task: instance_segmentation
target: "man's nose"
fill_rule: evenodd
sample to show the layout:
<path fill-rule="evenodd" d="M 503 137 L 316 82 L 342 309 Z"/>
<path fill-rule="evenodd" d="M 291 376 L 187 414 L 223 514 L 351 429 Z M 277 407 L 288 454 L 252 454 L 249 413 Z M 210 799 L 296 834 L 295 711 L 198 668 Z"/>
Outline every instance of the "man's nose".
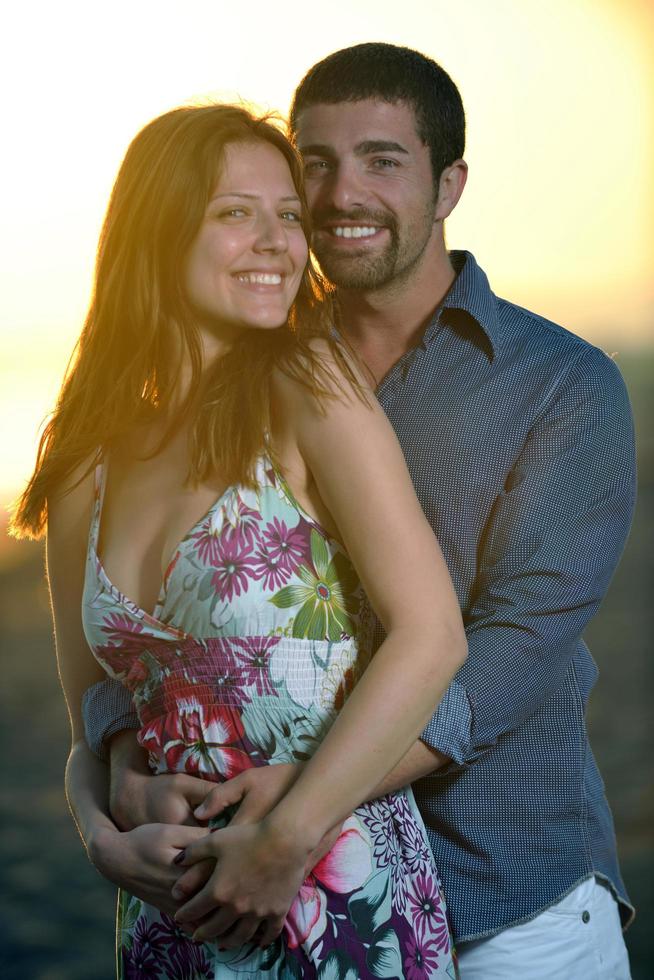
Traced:
<path fill-rule="evenodd" d="M 323 190 L 324 194 L 320 202 L 321 206 L 327 205 L 336 210 L 346 212 L 355 208 L 365 206 L 368 196 L 363 179 L 355 165 L 342 164 L 334 168 L 330 175 L 324 182 Z"/>

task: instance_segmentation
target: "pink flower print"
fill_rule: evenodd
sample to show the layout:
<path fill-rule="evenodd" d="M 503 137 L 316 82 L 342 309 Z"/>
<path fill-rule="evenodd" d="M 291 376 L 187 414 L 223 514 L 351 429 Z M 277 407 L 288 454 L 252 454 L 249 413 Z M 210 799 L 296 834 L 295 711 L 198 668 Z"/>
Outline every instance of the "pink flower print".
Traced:
<path fill-rule="evenodd" d="M 178 562 L 181 553 L 178 548 L 168 564 L 163 578 L 162 591 L 167 590 L 170 577 L 174 569 Z"/>
<path fill-rule="evenodd" d="M 134 691 L 138 689 L 148 679 L 149 675 L 148 669 L 141 659 L 137 658 L 130 667 L 125 679 L 125 683 L 129 690 Z"/>
<path fill-rule="evenodd" d="M 419 875 L 415 883 L 413 893 L 408 893 L 409 905 L 414 927 L 419 938 L 423 938 L 427 932 L 438 950 L 446 950 L 449 946 L 449 932 L 444 913 L 442 900 L 435 877 Z"/>
<path fill-rule="evenodd" d="M 219 542 L 221 531 L 221 527 L 212 520 L 210 514 L 195 532 L 190 535 L 189 540 L 193 541 L 196 555 L 202 564 L 208 567 L 214 566 L 219 561 L 220 553 L 220 547 Z"/>
<path fill-rule="evenodd" d="M 239 534 L 230 534 L 221 536 L 218 547 L 218 556 L 214 564 L 215 570 L 211 581 L 221 600 L 231 601 L 234 596 L 239 596 L 248 589 L 248 578 L 254 577 L 254 570 L 255 560 L 251 552 L 251 545 L 246 544 Z"/>
<path fill-rule="evenodd" d="M 438 954 L 434 947 L 436 945 L 431 941 L 423 941 L 411 935 L 407 944 L 407 956 L 404 961 L 405 974 L 406 980 L 430 980 L 439 968 L 438 959 Z"/>
<path fill-rule="evenodd" d="M 254 567 L 254 577 L 258 580 L 263 579 L 263 588 L 272 591 L 283 587 L 291 576 L 291 570 L 288 566 L 286 558 L 271 554 L 269 549 L 265 544 L 256 552 L 257 563 Z"/>
<path fill-rule="evenodd" d="M 237 539 L 241 548 L 252 548 L 259 538 L 259 525 L 262 519 L 261 513 L 247 506 L 237 492 L 235 498 L 223 506 L 224 536 Z"/>
<path fill-rule="evenodd" d="M 141 654 L 145 648 L 151 645 L 153 641 L 152 635 L 145 632 L 142 624 L 126 614 L 110 613 L 100 625 L 101 632 L 106 635 L 108 642 L 104 645 L 94 646 L 94 653 L 101 662 L 105 664 L 117 675 L 122 675 L 132 667 L 134 658 Z"/>
<path fill-rule="evenodd" d="M 243 739 L 244 731 L 239 714 L 235 709 L 213 703 L 213 693 L 209 685 L 189 683 L 169 676 L 163 683 L 164 703 L 167 713 L 154 720 L 141 731 L 140 743 L 158 758 L 164 757 L 166 771 L 200 774 L 206 778 L 217 780 L 229 779 L 251 766 L 252 762 L 247 754 L 232 744 Z"/>
<path fill-rule="evenodd" d="M 279 637 L 249 637 L 244 639 L 238 638 L 233 639 L 233 650 L 242 670 L 242 684 L 247 685 L 256 685 L 257 695 L 275 695 L 275 689 L 271 682 L 269 666 L 269 660 L 271 652 L 279 642 Z"/>
<path fill-rule="evenodd" d="M 143 650 L 144 640 L 151 642 L 152 636 L 143 637 L 143 624 L 126 615 L 118 613 L 110 613 L 101 624 L 101 629 L 110 643 L 120 644 L 124 651 L 128 648 L 132 650 Z"/>
<path fill-rule="evenodd" d="M 249 755 L 230 745 L 244 734 L 240 721 L 233 711 L 223 706 L 199 706 L 192 710 L 186 710 L 178 714 L 179 738 L 170 742 L 164 749 L 168 771 L 184 771 L 191 774 L 200 774 L 207 778 L 227 780 L 252 766 Z"/>
<path fill-rule="evenodd" d="M 271 560 L 275 560 L 290 573 L 294 571 L 308 552 L 305 538 L 303 534 L 297 527 L 289 529 L 284 521 L 274 517 L 272 522 L 268 523 L 263 533 L 266 551 Z"/>
<path fill-rule="evenodd" d="M 186 647 L 183 665 L 186 675 L 192 677 L 195 682 L 210 685 L 213 692 L 213 698 L 217 703 L 238 706 L 249 703 L 250 698 L 244 689 L 242 671 L 234 656 L 233 651 L 227 640 L 216 640 L 211 653 L 202 642 L 197 642 L 192 648 Z M 182 663 L 179 657 L 178 665 Z"/>
<path fill-rule="evenodd" d="M 312 945 L 326 929 L 326 896 L 318 886 L 319 881 L 338 894 L 347 894 L 361 887 L 371 874 L 371 858 L 369 845 L 358 828 L 356 818 L 352 817 L 345 822 L 343 830 L 332 848 L 316 865 L 303 883 L 289 910 L 284 926 L 289 948 L 294 949 L 308 940 Z"/>

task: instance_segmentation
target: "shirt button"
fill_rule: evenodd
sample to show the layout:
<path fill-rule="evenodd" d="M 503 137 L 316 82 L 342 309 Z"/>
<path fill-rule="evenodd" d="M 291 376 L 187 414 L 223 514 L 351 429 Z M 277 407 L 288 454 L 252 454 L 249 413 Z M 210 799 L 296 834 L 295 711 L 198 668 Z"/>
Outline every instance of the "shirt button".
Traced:
<path fill-rule="evenodd" d="M 583 922 L 583 923 L 587 924 L 590 920 L 590 913 L 586 910 L 584 910 L 581 917 Z"/>

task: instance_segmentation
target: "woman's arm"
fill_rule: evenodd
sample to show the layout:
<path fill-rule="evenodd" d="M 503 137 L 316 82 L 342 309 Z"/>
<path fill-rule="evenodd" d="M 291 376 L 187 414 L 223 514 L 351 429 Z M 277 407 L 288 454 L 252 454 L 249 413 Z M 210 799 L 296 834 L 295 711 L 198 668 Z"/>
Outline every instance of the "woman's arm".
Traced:
<path fill-rule="evenodd" d="M 322 501 L 332 517 L 372 605 L 387 635 L 313 759 L 269 819 L 279 832 L 306 834 L 308 824 L 318 836 L 334 823 L 343 819 L 371 793 L 414 743 L 457 670 L 465 660 L 466 642 L 458 601 L 439 546 L 419 504 L 395 433 L 371 391 L 367 405 L 353 394 L 337 397 L 322 412 L 313 399 L 297 384 L 284 378 L 279 387 L 288 437 L 295 439 Z"/>
<path fill-rule="evenodd" d="M 304 464 L 348 552 L 387 635 L 317 752 L 280 802 L 256 828 L 226 828 L 187 850 L 185 864 L 213 853 L 220 865 L 206 888 L 179 911 L 178 919 L 197 918 L 218 905 L 223 907 L 197 933 L 202 939 L 225 930 L 240 916 L 269 919 L 266 939 L 271 939 L 273 920 L 279 925 L 298 886 L 296 870 L 326 832 L 371 794 L 416 740 L 454 674 L 465 660 L 466 644 L 458 603 L 441 551 L 419 505 L 393 429 L 371 394 L 367 405 L 354 394 L 338 394 L 321 408 L 299 384 L 282 376 L 276 383 L 278 418 L 277 443 L 293 490 Z M 292 462 L 295 446 L 302 461 Z M 237 932 L 242 942 L 246 932 Z"/>
<path fill-rule="evenodd" d="M 91 861 L 104 876 L 172 915 L 179 904 L 172 899 L 171 892 L 179 873 L 172 861 L 180 849 L 207 832 L 201 828 L 148 825 L 130 833 L 120 833 L 109 814 L 108 795 L 108 768 L 91 753 L 85 742 L 81 706 L 82 694 L 89 686 L 102 678 L 104 673 L 91 654 L 82 629 L 81 610 L 88 533 L 93 497 L 93 474 L 83 479 L 73 490 L 48 501 L 47 568 L 54 622 L 58 670 L 70 717 L 72 744 L 66 768 L 66 794 L 72 814 Z"/>

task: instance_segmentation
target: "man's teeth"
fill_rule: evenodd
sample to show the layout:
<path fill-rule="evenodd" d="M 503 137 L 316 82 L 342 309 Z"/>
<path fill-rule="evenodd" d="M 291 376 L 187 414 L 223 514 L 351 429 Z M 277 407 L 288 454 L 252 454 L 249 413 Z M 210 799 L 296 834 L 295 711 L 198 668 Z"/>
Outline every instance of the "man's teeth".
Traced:
<path fill-rule="evenodd" d="M 239 281 L 250 283 L 273 285 L 281 284 L 282 278 L 280 274 L 252 273 L 245 274 L 239 274 L 237 277 Z"/>
<path fill-rule="evenodd" d="M 368 237 L 373 235 L 379 230 L 375 227 L 357 226 L 355 227 L 349 226 L 343 227 L 334 227 L 332 230 L 333 234 L 338 237 L 351 238 L 357 238 Z"/>

